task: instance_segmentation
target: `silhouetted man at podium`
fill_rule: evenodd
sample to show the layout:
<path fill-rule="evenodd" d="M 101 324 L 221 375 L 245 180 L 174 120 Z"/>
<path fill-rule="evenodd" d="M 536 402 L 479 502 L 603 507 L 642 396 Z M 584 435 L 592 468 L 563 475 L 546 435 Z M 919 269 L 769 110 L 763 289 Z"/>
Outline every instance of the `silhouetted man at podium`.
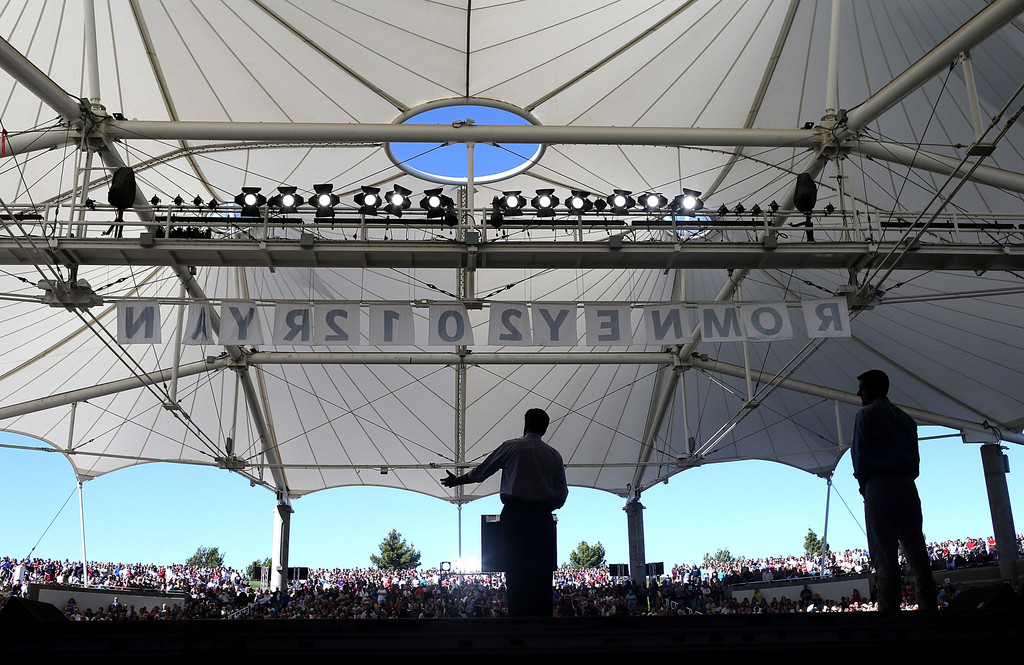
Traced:
<path fill-rule="evenodd" d="M 568 494 L 563 460 L 559 452 L 542 440 L 549 423 L 549 416 L 541 408 L 526 411 L 523 437 L 506 441 L 491 453 L 481 464 L 464 475 L 456 476 L 450 472 L 440 481 L 447 487 L 482 482 L 500 469 L 502 473 L 500 495 L 503 506 L 500 521 L 504 541 L 505 569 L 509 615 L 514 617 L 531 616 L 552 616 L 552 556 L 555 546 L 555 526 L 550 512 L 563 506 Z"/>

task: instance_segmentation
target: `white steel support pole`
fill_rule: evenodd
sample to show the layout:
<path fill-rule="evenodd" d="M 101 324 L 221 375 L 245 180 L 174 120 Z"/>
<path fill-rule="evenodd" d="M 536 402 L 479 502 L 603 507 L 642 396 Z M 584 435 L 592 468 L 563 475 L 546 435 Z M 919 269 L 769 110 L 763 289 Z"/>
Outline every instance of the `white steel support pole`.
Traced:
<path fill-rule="evenodd" d="M 824 121 L 834 121 L 837 113 L 839 92 L 838 87 L 839 45 L 841 18 L 841 0 L 832 0 L 831 10 L 830 39 L 829 47 L 825 113 Z"/>
<path fill-rule="evenodd" d="M 63 117 L 69 124 L 80 126 L 82 122 L 82 111 L 78 102 L 5 40 L 0 38 L 0 67 L 19 83 L 29 90 L 44 103 Z"/>
<path fill-rule="evenodd" d="M 846 131 L 838 134 L 837 139 L 842 140 L 857 132 L 914 91 L 934 76 L 948 68 L 949 64 L 955 61 L 961 52 L 969 50 L 1004 25 L 1017 17 L 1024 9 L 1024 0 L 997 0 L 987 6 L 955 32 L 917 61 L 875 94 L 849 112 Z"/>
<path fill-rule="evenodd" d="M 113 139 L 256 141 L 283 141 L 321 143 L 325 141 L 356 142 L 474 143 L 530 143 L 588 145 L 615 145 L 756 147 L 816 148 L 821 141 L 817 130 L 794 129 L 637 127 L 510 125 L 476 125 L 454 128 L 449 125 L 401 124 L 168 121 L 115 120 L 107 122 L 106 135 Z"/>
<path fill-rule="evenodd" d="M 1016 538 L 1006 476 L 1008 472 L 1008 461 L 1000 445 L 996 443 L 982 445 L 980 449 L 996 545 L 1000 575 L 1001 579 L 1012 584 L 1017 584 L 1016 565 L 1018 557 Z"/>
<path fill-rule="evenodd" d="M 463 505 L 458 503 L 457 508 L 457 528 L 458 532 L 457 545 L 457 553 L 460 564 L 463 556 L 462 539 L 462 513 Z"/>
<path fill-rule="evenodd" d="M 789 378 L 780 378 L 772 373 L 751 370 L 752 374 L 758 381 L 768 384 L 776 384 L 781 387 L 799 392 L 853 405 L 861 405 L 860 398 L 855 394 Z M 917 421 L 946 427 L 957 430 L 978 431 L 985 431 L 986 427 L 978 423 L 922 410 L 907 406 L 900 407 Z M 694 357 L 687 360 L 693 367 L 738 378 L 744 377 L 746 371 L 743 367 L 714 360 L 703 360 Z M 1024 435 L 1010 431 L 1008 427 L 999 431 L 1003 441 L 1024 445 Z"/>
<path fill-rule="evenodd" d="M 97 40 L 95 9 L 94 0 L 86 0 L 83 7 L 85 23 L 85 49 L 86 65 L 89 87 L 89 99 L 94 104 L 98 104 L 100 100 L 100 91 Z"/>
<path fill-rule="evenodd" d="M 88 563 L 86 549 L 86 538 L 84 506 L 83 482 L 80 477 L 77 480 L 77 489 L 79 502 L 80 534 L 82 553 L 83 577 L 83 582 L 85 587 L 89 587 Z M 77 407 L 77 402 L 71 403 L 67 449 L 69 451 L 73 450 L 74 433 L 74 429 Z"/>
<path fill-rule="evenodd" d="M 274 507 L 273 514 L 274 519 L 272 560 L 270 586 L 271 590 L 279 590 L 283 593 L 287 593 L 288 589 L 289 546 L 290 534 L 290 518 L 293 511 L 290 505 L 280 503 Z"/>
<path fill-rule="evenodd" d="M 832 480 L 831 475 L 826 480 L 827 484 L 827 488 L 825 510 L 824 528 L 821 543 L 822 548 L 819 565 L 820 569 L 820 575 L 824 578 L 828 547 L 828 526 L 830 507 L 830 498 L 832 486 Z"/>
<path fill-rule="evenodd" d="M 83 584 L 87 589 L 89 586 L 89 575 L 88 562 L 86 550 L 86 538 L 85 525 L 84 508 L 83 481 L 79 478 L 77 482 L 77 488 L 79 501 L 80 527 L 82 554 L 83 576 Z"/>
<path fill-rule="evenodd" d="M 230 430 L 230 434 L 225 443 L 225 452 L 227 457 L 232 457 L 234 450 L 234 443 L 236 435 L 241 377 L 240 373 L 236 371 L 236 378 L 234 388 L 232 419 Z"/>
<path fill-rule="evenodd" d="M 627 518 L 627 529 L 630 576 L 635 585 L 642 589 L 646 588 L 646 561 L 643 516 L 644 507 L 637 496 L 628 500 L 624 508 Z"/>
<path fill-rule="evenodd" d="M 171 380 L 168 392 L 169 403 L 165 405 L 169 408 L 177 408 L 177 400 L 176 396 L 181 356 L 182 337 L 184 333 L 184 315 L 186 304 L 187 292 L 184 283 L 181 283 L 179 287 L 179 296 L 182 302 L 178 305 L 175 339 L 173 362 L 171 376 Z"/>
<path fill-rule="evenodd" d="M 962 55 L 961 60 L 964 72 L 965 81 L 972 121 L 975 131 L 975 140 L 980 141 L 983 135 L 984 131 L 975 81 L 972 60 L 969 51 L 965 51 Z"/>

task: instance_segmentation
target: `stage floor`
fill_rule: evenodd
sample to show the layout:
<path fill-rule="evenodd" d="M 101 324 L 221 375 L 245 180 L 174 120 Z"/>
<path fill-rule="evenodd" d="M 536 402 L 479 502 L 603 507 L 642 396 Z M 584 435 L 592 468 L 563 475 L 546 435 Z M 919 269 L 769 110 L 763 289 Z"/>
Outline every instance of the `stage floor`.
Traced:
<path fill-rule="evenodd" d="M 876 653 L 949 656 L 953 654 L 1001 653 L 990 649 L 1004 645 L 1019 648 L 1024 631 L 1024 611 L 1017 609 L 946 610 L 930 617 L 911 611 L 887 618 L 873 613 L 609 618 L 392 620 L 172 621 L 76 623 L 27 618 L 0 620 L 0 636 L 6 661 L 14 663 L 43 654 L 66 655 L 77 660 L 108 656 L 127 657 L 179 658 L 199 654 L 244 656 L 258 659 L 293 655 L 404 656 L 483 656 L 553 654 L 652 656 L 674 654 L 791 652 L 805 657 L 826 653 L 846 655 Z"/>

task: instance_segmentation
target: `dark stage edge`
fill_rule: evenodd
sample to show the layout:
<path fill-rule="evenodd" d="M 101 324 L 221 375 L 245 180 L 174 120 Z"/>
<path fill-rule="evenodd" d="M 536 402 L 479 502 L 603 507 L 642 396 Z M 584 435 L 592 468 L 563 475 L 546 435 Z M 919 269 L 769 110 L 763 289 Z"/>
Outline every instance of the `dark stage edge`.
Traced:
<path fill-rule="evenodd" d="M 818 650 L 843 655 L 877 654 L 936 655 L 998 653 L 980 650 L 1005 645 L 1019 648 L 1024 632 L 1024 611 L 1017 609 L 945 611 L 931 616 L 906 611 L 890 618 L 871 613 L 855 614 L 519 619 L 199 621 L 72 623 L 64 621 L 0 621 L 0 639 L 5 662 L 17 663 L 46 654 L 71 656 L 77 660 L 104 657 L 180 658 L 202 654 L 244 656 L 256 659 L 302 655 L 397 656 L 518 656 L 530 654 L 629 655 L 794 653 L 807 657 Z"/>

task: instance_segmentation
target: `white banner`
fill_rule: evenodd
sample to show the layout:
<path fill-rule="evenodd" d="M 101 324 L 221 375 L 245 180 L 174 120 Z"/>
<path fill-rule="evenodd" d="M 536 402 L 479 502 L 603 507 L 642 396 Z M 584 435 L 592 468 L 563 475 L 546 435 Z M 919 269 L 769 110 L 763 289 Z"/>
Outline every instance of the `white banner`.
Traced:
<path fill-rule="evenodd" d="M 849 313 L 845 298 L 835 298 L 803 302 L 802 304 L 808 336 L 812 338 L 833 337 L 851 337 Z"/>
<path fill-rule="evenodd" d="M 155 344 L 161 342 L 160 317 L 159 305 L 157 301 L 118 301 L 117 306 L 117 343 L 122 344 Z"/>
<path fill-rule="evenodd" d="M 532 305 L 534 326 L 533 339 L 535 344 L 541 346 L 575 346 L 578 342 L 576 315 L 576 303 L 535 303 Z"/>
<path fill-rule="evenodd" d="M 492 303 L 490 307 L 488 338 L 488 344 L 492 346 L 527 346 L 532 345 L 533 341 L 529 310 L 527 303 Z"/>
<path fill-rule="evenodd" d="M 424 344 L 424 340 L 417 340 L 414 310 L 411 304 L 368 304 L 368 340 L 361 340 L 363 313 L 359 303 L 322 302 L 311 305 L 307 303 L 276 303 L 271 337 L 275 345 L 302 345 L 355 346 L 365 343 L 376 346 Z M 641 312 L 647 345 L 673 345 L 691 342 L 693 325 L 686 308 L 694 308 L 703 342 L 769 341 L 792 339 L 793 329 L 787 302 L 763 303 L 716 303 L 644 305 Z M 574 346 L 580 343 L 577 327 L 577 302 L 541 303 L 507 303 L 491 302 L 487 340 L 489 346 Z M 219 340 L 214 340 L 210 305 L 200 302 L 189 303 L 181 342 L 187 345 L 218 344 L 261 345 L 265 342 L 259 306 L 253 301 L 228 300 L 222 302 Z M 584 303 L 585 344 L 589 346 L 633 345 L 632 307 L 626 303 Z M 159 302 L 152 300 L 124 300 L 117 303 L 117 339 L 120 344 L 152 344 L 161 343 L 161 316 Z M 429 303 L 427 346 L 471 346 L 476 342 L 466 306 L 460 302 Z M 801 302 L 808 338 L 851 336 L 849 312 L 844 298 L 831 298 Z"/>
<path fill-rule="evenodd" d="M 460 303 L 432 303 L 429 307 L 429 322 L 428 345 L 473 345 L 473 334 L 466 307 Z"/>
<path fill-rule="evenodd" d="M 312 309 L 309 305 L 299 304 L 286 304 L 280 303 L 275 306 L 275 314 L 272 338 L 274 344 L 287 345 L 308 345 L 314 342 Z"/>
<path fill-rule="evenodd" d="M 219 341 L 225 345 L 262 345 L 264 341 L 261 318 L 256 303 L 251 301 L 223 301 L 221 309 L 221 317 Z"/>
<path fill-rule="evenodd" d="M 741 341 L 745 339 L 742 328 L 738 311 L 733 304 L 715 304 L 713 305 L 702 305 L 698 307 L 698 313 L 702 338 L 705 342 L 726 342 Z"/>
<path fill-rule="evenodd" d="M 408 305 L 389 305 L 370 305 L 369 310 L 369 343 L 376 346 L 399 345 L 414 346 L 416 342 L 412 307 Z"/>
<path fill-rule="evenodd" d="M 198 302 L 192 302 L 188 304 L 186 324 L 182 337 L 182 343 L 186 345 L 204 345 L 214 343 L 210 322 L 210 310 L 206 303 Z"/>
<path fill-rule="evenodd" d="M 764 303 L 760 304 L 741 304 L 744 329 L 748 340 L 755 341 L 768 341 L 787 340 L 793 337 L 791 323 L 786 304 L 782 303 Z"/>
<path fill-rule="evenodd" d="M 358 303 L 319 303 L 314 305 L 314 323 L 313 327 L 314 343 L 318 345 L 344 345 L 353 346 L 359 344 L 361 327 L 360 322 L 361 318 L 360 307 Z"/>
<path fill-rule="evenodd" d="M 671 305 L 643 306 L 643 315 L 647 342 L 652 344 L 669 345 L 685 344 L 692 341 L 692 326 L 684 308 L 678 304 Z"/>
<path fill-rule="evenodd" d="M 610 345 L 628 345 L 632 343 L 632 329 L 629 305 L 617 304 L 586 304 L 584 308 L 586 333 L 585 334 L 586 344 L 591 346 Z"/>

